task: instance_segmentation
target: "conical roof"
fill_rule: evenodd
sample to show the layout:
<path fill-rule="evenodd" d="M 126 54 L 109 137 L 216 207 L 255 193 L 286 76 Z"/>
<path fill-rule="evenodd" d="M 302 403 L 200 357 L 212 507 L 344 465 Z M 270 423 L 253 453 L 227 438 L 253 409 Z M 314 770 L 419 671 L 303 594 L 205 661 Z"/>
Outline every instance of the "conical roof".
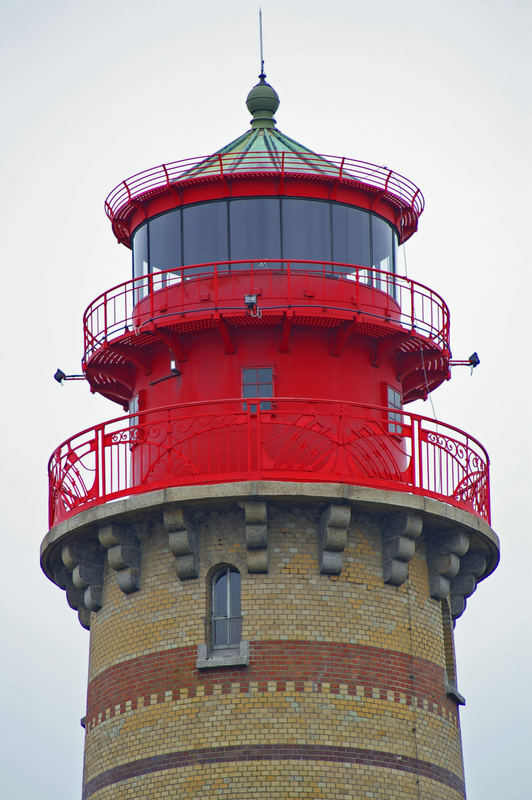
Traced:
<path fill-rule="evenodd" d="M 276 126 L 274 115 L 279 106 L 280 101 L 276 91 L 265 79 L 267 75 L 260 73 L 259 82 L 249 91 L 245 104 L 252 115 L 251 128 L 243 134 L 218 150 L 180 178 L 205 176 L 215 173 L 220 174 L 220 155 L 222 158 L 224 173 L 247 172 L 276 172 L 289 166 L 291 172 L 308 172 L 309 168 L 316 172 L 328 175 L 338 173 L 338 167 L 326 159 L 280 131 Z"/>
<path fill-rule="evenodd" d="M 417 228 L 417 221 L 424 208 L 423 195 L 413 182 L 384 166 L 344 157 L 320 155 L 278 130 L 274 116 L 280 103 L 276 90 L 266 81 L 265 73 L 260 73 L 258 82 L 248 93 L 246 104 L 252 116 L 250 129 L 209 156 L 167 163 L 135 175 L 119 184 L 110 193 L 105 202 L 106 212 L 112 222 L 116 237 L 129 246 L 132 229 L 140 223 L 135 215 L 140 207 L 178 186 L 182 188 L 234 176 L 240 178 L 280 176 L 281 180 L 304 177 L 314 180 L 321 178 L 379 197 L 380 202 L 393 209 L 394 219 L 400 230 L 400 242 L 405 241 Z M 156 213 L 164 209 L 159 206 Z M 380 212 L 387 216 L 385 209 Z"/>

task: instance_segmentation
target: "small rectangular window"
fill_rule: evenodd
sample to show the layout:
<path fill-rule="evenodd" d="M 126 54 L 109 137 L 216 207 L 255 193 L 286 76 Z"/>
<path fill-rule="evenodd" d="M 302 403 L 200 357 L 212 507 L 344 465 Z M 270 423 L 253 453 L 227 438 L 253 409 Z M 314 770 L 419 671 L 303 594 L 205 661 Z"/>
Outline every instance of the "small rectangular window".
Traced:
<path fill-rule="evenodd" d="M 402 409 L 402 400 L 401 393 L 396 389 L 388 385 L 387 390 L 387 402 L 389 409 L 394 409 L 388 412 L 388 431 L 389 433 L 401 435 L 402 431 L 402 414 L 400 413 Z"/>
<path fill-rule="evenodd" d="M 252 368 L 242 368 L 242 398 L 269 398 L 273 397 L 273 369 L 268 367 Z M 272 405 L 270 401 L 265 400 L 261 400 L 260 404 L 260 410 L 271 410 Z M 256 413 L 257 407 L 257 403 L 249 403 L 249 410 Z M 248 404 L 244 402 L 243 405 L 244 410 L 247 410 Z"/>

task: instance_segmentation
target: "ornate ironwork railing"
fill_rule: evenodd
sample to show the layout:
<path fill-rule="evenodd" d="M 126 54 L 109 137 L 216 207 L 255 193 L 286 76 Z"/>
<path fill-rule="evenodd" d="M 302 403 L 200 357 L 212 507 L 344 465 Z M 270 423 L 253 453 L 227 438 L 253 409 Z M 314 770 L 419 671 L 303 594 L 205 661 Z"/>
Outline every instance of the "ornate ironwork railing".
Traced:
<path fill-rule="evenodd" d="M 77 434 L 56 448 L 49 461 L 49 499 L 50 527 L 86 508 L 130 495 L 167 487 L 259 479 L 314 482 L 337 482 L 412 493 L 432 497 L 473 513 L 489 521 L 489 459 L 481 443 L 457 428 L 397 409 L 328 400 L 273 398 L 224 400 L 163 407 L 111 420 Z"/>
<path fill-rule="evenodd" d="M 278 175 L 282 179 L 289 175 L 307 175 L 355 183 L 380 192 L 407 215 L 413 215 L 417 219 L 424 209 L 424 199 L 420 189 L 407 178 L 386 167 L 350 158 L 301 152 L 268 152 L 249 151 L 237 153 L 233 152 L 184 159 L 160 165 L 138 173 L 121 182 L 111 191 L 105 201 L 105 211 L 112 222 L 126 217 L 133 210 L 135 203 L 164 191 L 179 182 L 210 178 L 224 178 L 252 173 Z"/>
<path fill-rule="evenodd" d="M 104 343 L 126 332 L 140 329 L 143 324 L 173 314 L 189 313 L 196 316 L 212 311 L 227 313 L 245 310 L 243 303 L 243 282 L 247 294 L 260 290 L 259 301 L 262 314 L 278 314 L 289 307 L 293 310 L 326 309 L 342 312 L 347 320 L 357 312 L 374 321 L 390 322 L 426 337 L 437 347 L 450 351 L 448 306 L 438 294 L 422 284 L 402 276 L 362 266 L 331 262 L 259 260 L 253 261 L 231 261 L 194 265 L 157 272 L 121 283 L 98 296 L 86 309 L 83 320 L 85 360 Z"/>

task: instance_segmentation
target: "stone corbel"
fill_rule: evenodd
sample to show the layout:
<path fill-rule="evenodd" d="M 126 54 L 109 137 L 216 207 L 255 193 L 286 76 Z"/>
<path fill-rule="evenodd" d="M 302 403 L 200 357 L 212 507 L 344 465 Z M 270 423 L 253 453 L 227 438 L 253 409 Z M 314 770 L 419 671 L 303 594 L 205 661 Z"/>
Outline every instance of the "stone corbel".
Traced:
<path fill-rule="evenodd" d="M 467 552 L 469 545 L 469 535 L 464 531 L 459 531 L 455 529 L 436 533 L 437 535 L 427 540 L 427 560 L 429 575 L 430 596 L 437 600 L 444 600 L 450 592 L 451 579 L 455 578 L 460 568 L 460 559 Z"/>
<path fill-rule="evenodd" d="M 119 526 L 111 523 L 100 527 L 98 533 L 98 539 L 107 552 L 108 565 L 116 572 L 118 585 L 122 592 L 128 594 L 137 591 L 140 587 L 140 567 L 141 555 L 140 544 L 134 532 L 129 528 Z"/>
<path fill-rule="evenodd" d="M 324 510 L 321 516 L 319 539 L 319 566 L 321 574 L 340 574 L 343 564 L 343 555 L 347 542 L 347 532 L 351 518 L 351 506 L 346 504 L 330 504 Z"/>
<path fill-rule="evenodd" d="M 460 568 L 458 574 L 451 580 L 450 589 L 451 597 L 450 602 L 452 619 L 457 619 L 464 612 L 466 605 L 466 600 L 475 591 L 478 579 L 485 571 L 487 562 L 487 558 L 485 554 L 478 552 L 468 552 L 460 559 Z"/>
<path fill-rule="evenodd" d="M 176 560 L 176 573 L 181 580 L 198 577 L 199 563 L 198 534 L 190 518 L 183 508 L 179 507 L 165 510 L 163 516 L 163 522 L 168 534 L 169 548 Z"/>
<path fill-rule="evenodd" d="M 67 601 L 71 607 L 77 609 L 80 624 L 87 629 L 90 627 L 90 613 L 98 611 L 101 607 L 102 601 L 104 561 L 104 554 L 99 548 L 87 543 L 72 542 L 64 545 L 61 552 L 62 561 L 68 573 L 62 577 L 67 583 L 66 591 Z"/>
<path fill-rule="evenodd" d="M 402 585 L 408 577 L 408 564 L 415 552 L 416 540 L 420 535 L 423 527 L 423 519 L 421 514 L 411 511 L 405 511 L 385 518 L 382 523 L 381 533 L 382 547 L 383 578 L 385 583 L 397 586 Z"/>
<path fill-rule="evenodd" d="M 248 501 L 243 504 L 245 517 L 245 530 L 247 554 L 247 568 L 249 573 L 266 573 L 268 570 L 268 533 L 267 510 L 267 503 L 263 501 Z"/>

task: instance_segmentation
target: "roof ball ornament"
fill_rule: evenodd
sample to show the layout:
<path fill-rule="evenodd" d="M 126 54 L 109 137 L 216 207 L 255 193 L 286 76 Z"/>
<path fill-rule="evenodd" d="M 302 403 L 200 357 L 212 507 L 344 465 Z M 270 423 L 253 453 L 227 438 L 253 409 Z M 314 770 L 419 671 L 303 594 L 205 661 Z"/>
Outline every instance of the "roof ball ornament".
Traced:
<path fill-rule="evenodd" d="M 276 121 L 273 116 L 279 107 L 280 101 L 276 92 L 272 86 L 265 81 L 266 76 L 263 71 L 259 76 L 259 82 L 249 92 L 246 99 L 246 104 L 249 111 L 253 117 L 251 124 L 251 128 L 275 128 Z"/>

